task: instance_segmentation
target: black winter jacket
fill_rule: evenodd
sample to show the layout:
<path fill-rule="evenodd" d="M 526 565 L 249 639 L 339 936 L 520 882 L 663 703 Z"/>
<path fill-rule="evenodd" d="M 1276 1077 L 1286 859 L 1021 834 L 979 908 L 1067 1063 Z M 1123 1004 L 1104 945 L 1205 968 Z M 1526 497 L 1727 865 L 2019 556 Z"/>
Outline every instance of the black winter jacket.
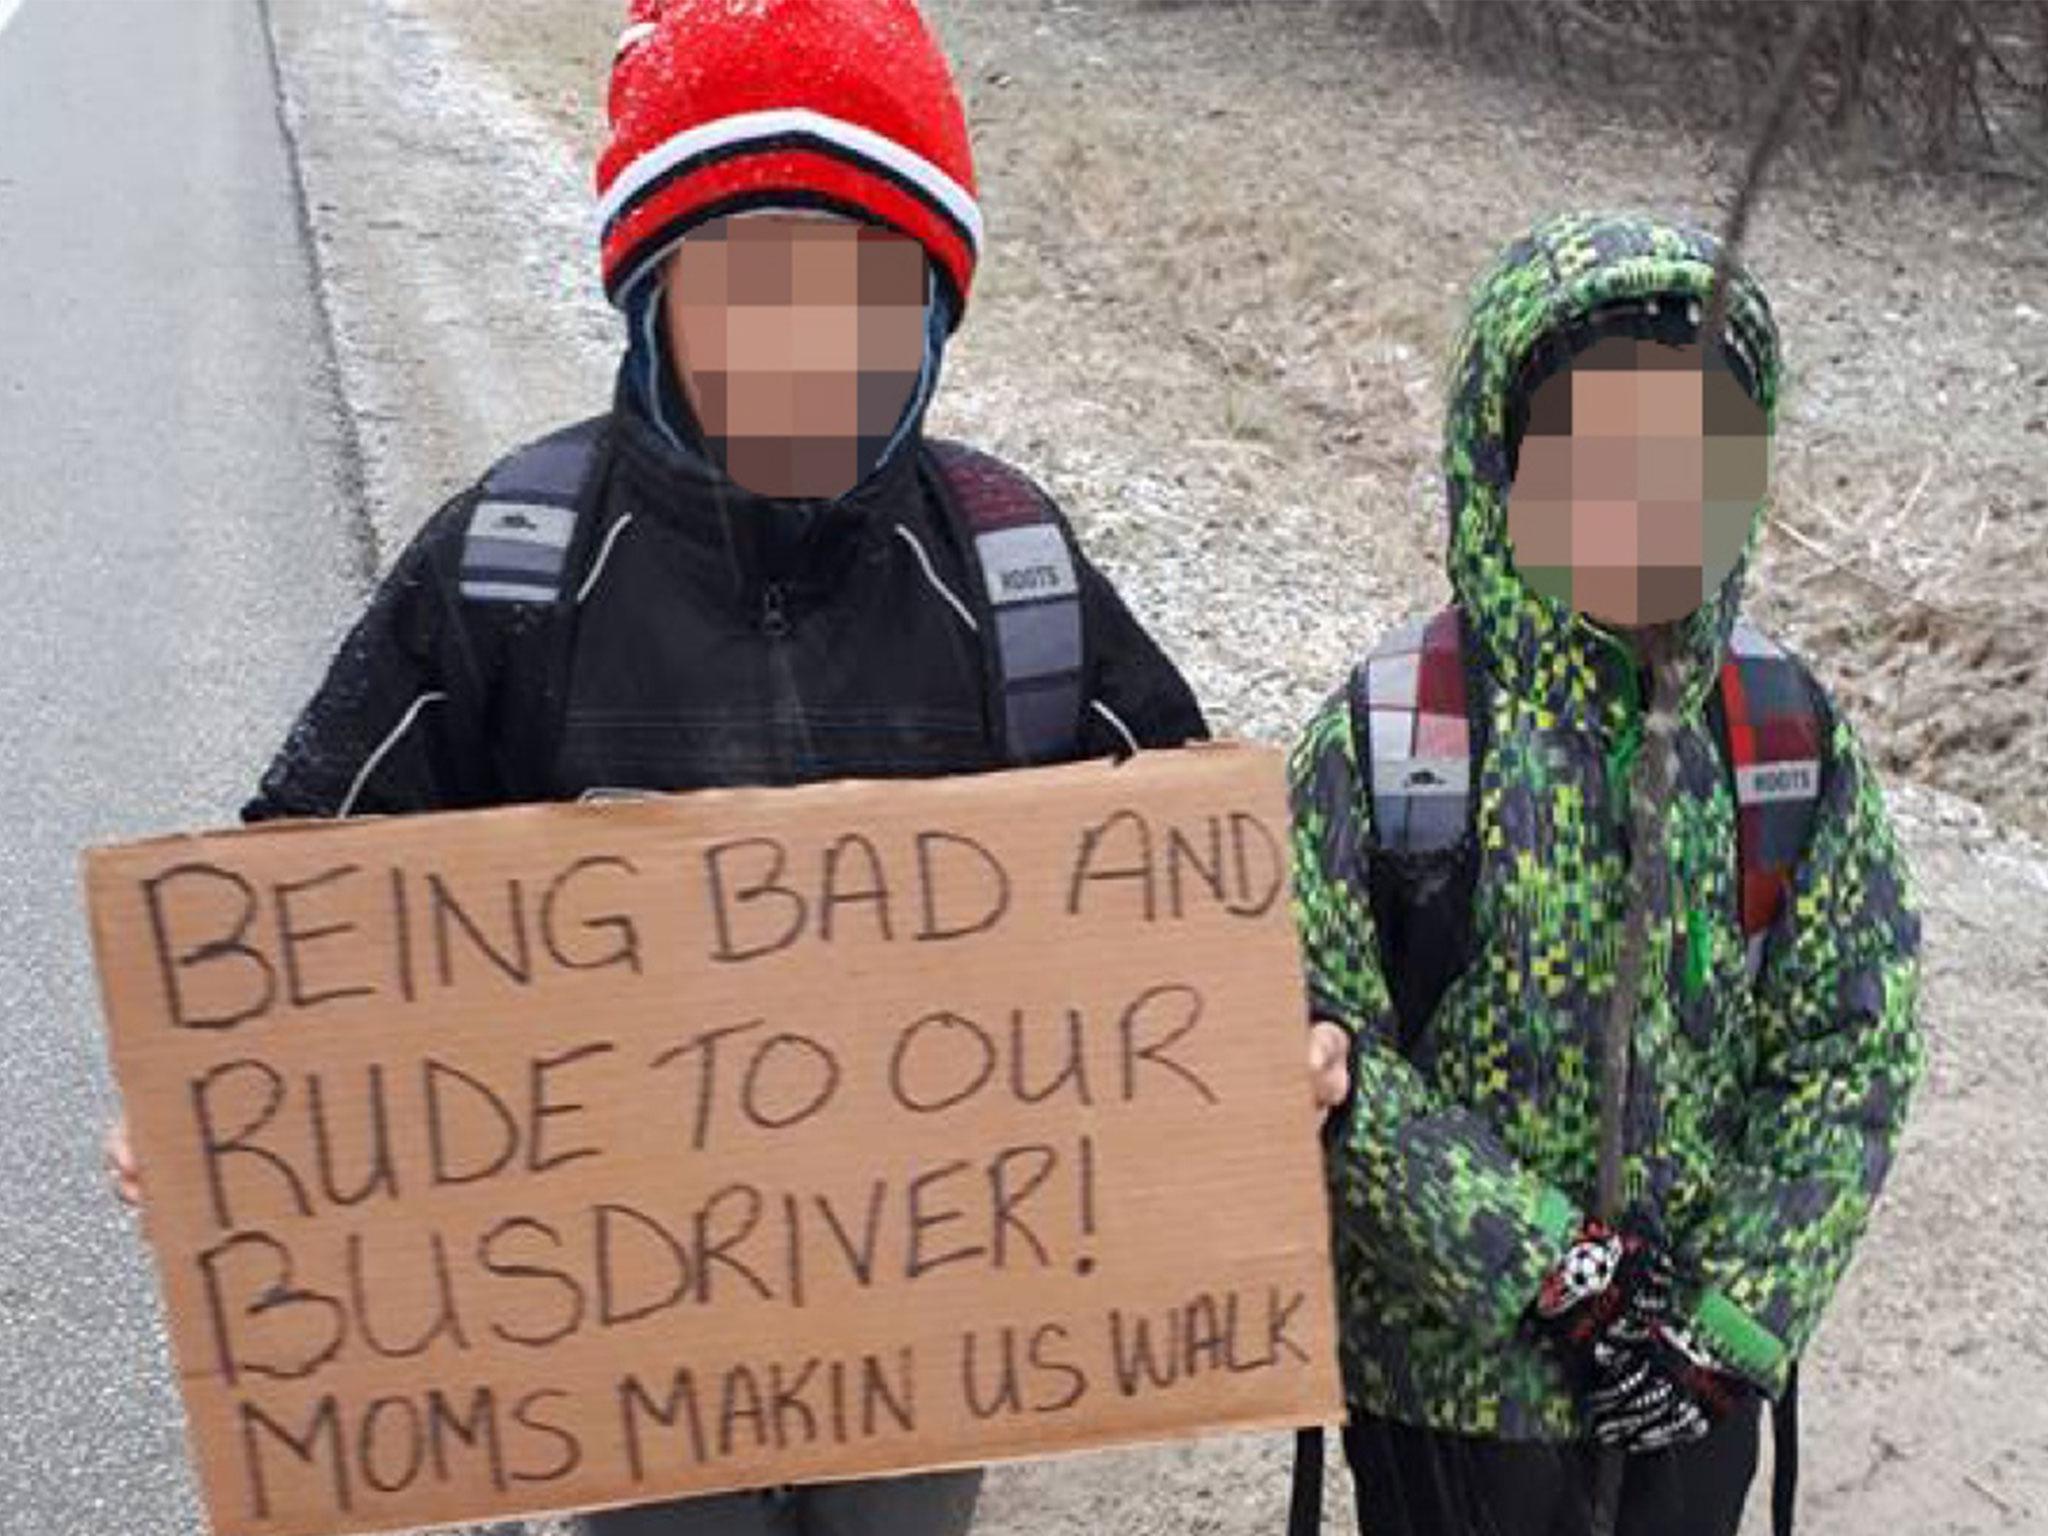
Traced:
<path fill-rule="evenodd" d="M 245 820 L 453 809 L 618 791 L 791 784 L 841 777 L 923 777 L 1006 767 L 961 547 L 941 503 L 927 452 L 903 453 L 842 501 L 805 507 L 759 500 L 676 450 L 636 416 L 619 409 L 608 420 L 559 584 L 567 642 L 510 651 L 526 666 L 536 652 L 554 658 L 549 689 L 507 685 L 505 634 L 528 620 L 461 592 L 463 541 L 481 486 L 456 496 L 426 524 L 381 585 L 243 812 Z M 1080 570 L 1088 700 L 1080 756 L 1177 745 L 1207 734 L 1190 689 L 1100 574 L 1083 559 Z"/>

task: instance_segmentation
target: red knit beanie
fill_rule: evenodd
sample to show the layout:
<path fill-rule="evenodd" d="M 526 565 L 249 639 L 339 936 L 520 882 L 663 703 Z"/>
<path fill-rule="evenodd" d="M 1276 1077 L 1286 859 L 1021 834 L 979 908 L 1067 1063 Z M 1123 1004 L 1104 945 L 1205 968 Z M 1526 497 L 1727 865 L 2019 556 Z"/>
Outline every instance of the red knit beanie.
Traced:
<path fill-rule="evenodd" d="M 692 225 L 747 208 L 814 207 L 889 226 L 919 241 L 953 291 L 955 322 L 964 308 L 982 236 L 964 114 L 945 59 L 912 0 L 632 0 L 609 83 L 611 138 L 597 169 L 603 274 L 607 296 L 616 304 Z"/>

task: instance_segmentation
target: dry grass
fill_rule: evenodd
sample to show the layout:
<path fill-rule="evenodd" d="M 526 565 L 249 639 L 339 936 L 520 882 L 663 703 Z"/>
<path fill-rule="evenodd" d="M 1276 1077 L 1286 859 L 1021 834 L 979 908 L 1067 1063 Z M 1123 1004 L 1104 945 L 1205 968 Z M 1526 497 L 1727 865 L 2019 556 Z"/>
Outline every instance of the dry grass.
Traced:
<path fill-rule="evenodd" d="M 1816 24 L 1815 46 L 1795 90 L 1795 135 L 1832 153 L 1862 160 L 1938 168 L 1958 163 L 2018 175 L 2048 175 L 2048 5 L 2039 0 L 1832 0 L 1821 6 L 1785 0 L 1331 0 L 1387 39 L 1440 49 L 1463 60 L 1631 90 L 1639 104 L 1697 125 L 1739 129 L 1755 112 L 1808 12 Z M 1206 0 L 1148 0 L 1154 6 L 1201 6 Z"/>

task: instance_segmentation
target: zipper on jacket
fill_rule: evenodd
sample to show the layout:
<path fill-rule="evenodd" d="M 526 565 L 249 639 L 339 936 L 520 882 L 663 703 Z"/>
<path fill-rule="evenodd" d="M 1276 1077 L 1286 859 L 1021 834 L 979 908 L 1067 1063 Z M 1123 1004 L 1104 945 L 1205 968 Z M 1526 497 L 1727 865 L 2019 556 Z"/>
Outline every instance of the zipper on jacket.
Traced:
<path fill-rule="evenodd" d="M 1596 628 L 1593 633 L 1617 653 L 1624 664 L 1626 719 L 1606 750 L 1605 757 L 1610 801 L 1617 807 L 1620 822 L 1625 828 L 1629 815 L 1629 781 L 1644 740 L 1644 701 L 1639 659 L 1625 641 Z"/>
<path fill-rule="evenodd" d="M 1632 860 L 1634 853 L 1627 840 L 1630 812 L 1629 780 L 1645 739 L 1644 704 L 1644 671 L 1632 648 L 1617 637 L 1595 630 L 1624 660 L 1626 720 L 1605 753 L 1610 797 L 1617 808 L 1625 855 Z M 1706 990 L 1711 970 L 1712 914 L 1689 898 L 1678 900 L 1678 871 L 1674 870 L 1672 910 L 1682 919 L 1682 935 L 1674 935 L 1679 951 L 1681 987 L 1688 1001 L 1696 1001 Z M 1697 859 L 1681 860 L 1681 865 L 1695 872 L 1701 867 Z"/>
<path fill-rule="evenodd" d="M 787 607 L 787 587 L 773 581 L 763 586 L 760 593 L 759 630 L 768 642 L 767 653 L 769 698 L 774 719 L 788 722 L 792 735 L 783 737 L 778 753 L 782 763 L 781 774 L 791 780 L 804 778 L 813 756 L 795 664 L 795 647 L 786 643 L 793 630 Z"/>

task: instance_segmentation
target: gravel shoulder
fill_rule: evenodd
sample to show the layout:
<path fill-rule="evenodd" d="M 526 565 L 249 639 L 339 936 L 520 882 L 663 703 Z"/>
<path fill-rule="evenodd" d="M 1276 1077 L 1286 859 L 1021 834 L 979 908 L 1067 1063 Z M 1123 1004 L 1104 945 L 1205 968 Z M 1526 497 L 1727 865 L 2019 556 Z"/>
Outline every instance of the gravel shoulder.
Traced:
<path fill-rule="evenodd" d="M 929 0 L 968 91 L 993 245 L 939 399 L 936 426 L 1010 455 L 1049 483 L 1229 731 L 1282 740 L 1380 627 L 1439 600 L 1438 372 L 1465 282 L 1499 238 L 1542 209 L 1566 203 L 1648 205 L 1709 219 L 1737 151 L 1617 120 L 1533 86 L 1474 80 L 1411 57 L 1375 57 L 1328 7 L 1295 6 L 1287 28 L 1253 27 L 1246 7 L 1204 13 L 1016 0 Z M 2048 1080 L 2048 855 L 2033 787 L 2048 764 L 2048 691 L 2036 650 L 2048 609 L 2048 265 L 2035 237 L 2048 213 L 2019 191 L 1871 180 L 1832 185 L 1793 165 L 1761 214 L 1753 260 L 1778 304 L 1796 374 L 1781 454 L 1779 516 L 1754 607 L 1816 660 L 1898 782 L 1893 800 L 1928 910 L 1928 1020 L 1934 1057 L 1891 1191 L 1809 1366 L 1804 1529 L 1850 1536 L 1886 1529 L 1971 1536 L 2048 1528 L 2048 1403 L 2036 1391 L 2048 1343 L 2048 1150 L 2036 1135 L 2038 1083 Z M 273 0 L 347 394 L 360 416 L 372 510 L 386 558 L 421 517 L 521 434 L 603 407 L 615 327 L 596 290 L 587 177 L 614 14 L 577 0 L 482 8 L 460 0 Z M 1005 1468 L 990 1480 L 983 1532 L 1271 1532 L 1285 1508 L 1285 1444 L 1237 1438 Z"/>

